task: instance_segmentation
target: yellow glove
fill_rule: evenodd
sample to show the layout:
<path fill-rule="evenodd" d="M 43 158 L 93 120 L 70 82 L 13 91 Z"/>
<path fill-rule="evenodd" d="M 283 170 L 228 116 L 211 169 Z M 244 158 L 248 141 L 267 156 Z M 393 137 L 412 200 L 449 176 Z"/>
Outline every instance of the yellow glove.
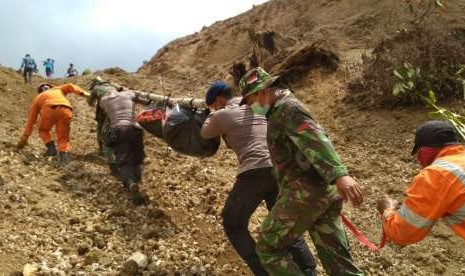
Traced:
<path fill-rule="evenodd" d="M 17 148 L 20 149 L 24 148 L 25 144 L 26 146 L 28 141 L 28 136 L 23 135 L 23 137 L 22 135 L 17 145 Z"/>
<path fill-rule="evenodd" d="M 89 98 L 91 94 L 89 92 L 85 91 L 83 91 L 82 95 L 83 93 L 83 97 L 84 96 L 88 98 Z"/>

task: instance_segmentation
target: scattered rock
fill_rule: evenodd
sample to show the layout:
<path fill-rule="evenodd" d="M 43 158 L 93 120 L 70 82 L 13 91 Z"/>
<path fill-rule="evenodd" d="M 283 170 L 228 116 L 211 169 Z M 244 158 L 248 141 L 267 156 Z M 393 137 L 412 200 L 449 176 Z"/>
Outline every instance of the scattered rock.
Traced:
<path fill-rule="evenodd" d="M 132 260 L 136 262 L 139 268 L 145 269 L 148 265 L 148 257 L 144 254 L 140 252 L 135 252 L 127 261 Z"/>
<path fill-rule="evenodd" d="M 155 219 L 159 219 L 165 216 L 166 216 L 166 215 L 163 210 L 157 208 L 153 208 L 148 211 L 148 216 L 151 218 Z"/>
<path fill-rule="evenodd" d="M 160 237 L 159 231 L 161 230 L 158 227 L 152 226 L 143 230 L 142 235 L 143 238 L 146 239 L 156 239 Z"/>
<path fill-rule="evenodd" d="M 108 217 L 122 217 L 126 215 L 126 213 L 124 209 L 125 208 L 119 207 L 115 207 L 115 208 L 110 210 L 108 213 Z"/>
<path fill-rule="evenodd" d="M 133 260 L 129 260 L 124 263 L 123 264 L 119 276 L 137 276 L 138 274 L 139 268 L 137 262 Z"/>
<path fill-rule="evenodd" d="M 98 250 L 91 250 L 84 258 L 84 265 L 91 265 L 95 263 L 98 263 L 101 256 L 101 252 Z"/>
<path fill-rule="evenodd" d="M 104 238 L 100 236 L 96 236 L 93 240 L 96 247 L 100 249 L 104 249 L 105 248 L 107 244 L 105 239 Z"/>
<path fill-rule="evenodd" d="M 83 243 L 78 244 L 77 251 L 79 255 L 84 255 L 89 251 L 91 246 L 87 243 L 85 242 L 81 242 Z"/>
<path fill-rule="evenodd" d="M 18 266 L 18 261 L 38 262 L 38 276 L 71 275 L 81 276 L 110 275 L 125 271 L 124 275 L 232 275 L 245 275 L 249 273 L 246 265 L 235 253 L 224 234 L 220 212 L 236 175 L 236 156 L 223 145 L 215 156 L 208 158 L 193 158 L 180 155 L 170 149 L 168 154 L 163 140 L 146 135 L 144 141 L 147 157 L 141 186 L 151 197 L 150 205 L 135 208 L 117 179 L 110 175 L 105 158 L 97 154 L 95 107 L 89 107 L 83 99 L 71 98 L 76 109 L 73 125 L 72 160 L 68 166 L 54 166 L 56 158 L 42 158 L 43 144 L 35 136 L 24 150 L 16 151 L 14 143 L 21 133 L 28 104 L 37 94 L 33 86 L 23 85 L 22 76 L 12 71 L 16 79 L 13 83 L 3 77 L 4 68 L 0 68 L 0 93 L 2 97 L 0 127 L 0 210 L 4 211 L 0 220 L 0 275 L 4 268 Z M 252 48 L 244 52 L 245 47 L 222 47 L 247 38 L 249 30 L 264 17 L 271 19 L 264 27 L 286 32 L 286 36 L 295 36 L 295 50 L 300 48 L 299 42 L 307 44 L 323 40 L 340 47 L 341 69 L 337 74 L 320 73 L 318 65 L 303 77 L 304 82 L 289 80 L 297 97 L 306 102 L 314 115 L 326 128 L 343 160 L 366 189 L 366 206 L 358 210 L 344 210 L 370 239 L 377 239 L 380 230 L 378 217 L 371 208 L 377 195 L 387 192 L 399 199 L 411 177 L 418 169 L 406 152 L 412 141 L 412 132 L 418 122 L 425 119 L 425 109 L 365 110 L 361 112 L 341 102 L 348 89 L 346 81 L 353 74 L 346 71 L 345 62 L 358 61 L 361 54 L 371 54 L 380 37 L 391 44 L 390 35 L 412 25 L 404 21 L 403 7 L 395 0 L 383 1 L 383 5 L 373 2 L 366 5 L 339 5 L 339 1 L 273 1 L 242 16 L 216 24 L 211 28 L 173 43 L 155 58 L 157 66 L 150 74 L 162 75 L 166 80 L 135 74 L 119 77 L 113 74 L 114 80 L 134 89 L 165 92 L 173 96 L 203 96 L 202 90 L 212 79 L 221 78 L 231 79 L 227 72 L 238 53 L 247 60 Z M 370 275 L 398 275 L 465 274 L 465 252 L 459 238 L 439 222 L 423 243 L 401 249 L 389 245 L 378 255 L 368 251 L 349 234 L 353 259 Z M 332 17 L 329 30 L 322 24 L 302 24 L 315 9 L 321 18 Z M 262 205 L 249 221 L 254 239 L 266 211 Z M 145 270 L 128 256 L 138 251 L 158 257 L 150 259 Z M 451 19 L 462 23 L 463 13 L 450 12 L 447 16 L 430 18 L 436 24 Z M 89 87 L 90 77 L 75 77 L 72 82 L 85 87 Z M 386 7 L 399 21 L 387 27 Z M 435 257 L 442 265 L 422 256 L 415 260 L 415 252 L 424 252 Z M 219 52 L 210 55 L 212 48 L 203 42 L 207 37 Z M 354 30 L 366 32 L 361 40 L 351 34 Z M 450 7 L 465 7 L 465 1 L 453 1 Z M 339 25 L 337 17 L 342 14 L 344 25 Z M 197 64 L 198 68 L 190 68 L 186 61 Z M 380 27 L 390 33 L 376 33 Z M 352 23 L 368 23 L 360 28 Z M 373 18 L 365 14 L 367 6 Z M 317 272 L 324 274 L 320 263 Z M 463 27 L 457 35 L 464 37 Z M 283 17 L 286 26 L 279 26 Z M 57 248 L 72 248 L 57 252 Z M 45 263 L 51 267 L 42 269 Z M 319 12 L 320 8 L 330 12 Z"/>
<path fill-rule="evenodd" d="M 36 276 L 37 274 L 38 269 L 38 265 L 34 263 L 35 264 L 31 264 L 27 263 L 23 268 L 23 270 L 22 272 L 23 276 Z"/>
<path fill-rule="evenodd" d="M 104 266 L 108 266 L 112 264 L 113 262 L 112 258 L 108 257 L 109 256 L 105 256 L 101 258 L 100 257 L 100 261 L 99 259 L 100 264 Z"/>
<path fill-rule="evenodd" d="M 95 228 L 94 226 L 95 231 L 103 234 L 110 234 L 112 233 L 112 229 L 109 226 L 105 225 L 95 225 Z"/>
<path fill-rule="evenodd" d="M 58 192 L 62 191 L 62 188 L 61 184 L 55 181 L 51 181 L 47 186 L 51 191 Z"/>
<path fill-rule="evenodd" d="M 72 225 L 78 224 L 80 223 L 80 219 L 76 217 L 71 218 L 69 220 L 69 224 Z"/>
<path fill-rule="evenodd" d="M 70 263 L 72 267 L 76 267 L 78 263 L 79 263 L 81 259 L 76 255 L 73 255 L 69 256 L 69 263 Z"/>
<path fill-rule="evenodd" d="M 53 213 L 52 209 L 54 204 L 56 204 L 53 199 L 47 198 L 48 199 L 43 199 L 41 200 L 36 204 L 32 207 L 31 211 L 35 214 L 41 217 L 47 217 L 53 214 Z"/>

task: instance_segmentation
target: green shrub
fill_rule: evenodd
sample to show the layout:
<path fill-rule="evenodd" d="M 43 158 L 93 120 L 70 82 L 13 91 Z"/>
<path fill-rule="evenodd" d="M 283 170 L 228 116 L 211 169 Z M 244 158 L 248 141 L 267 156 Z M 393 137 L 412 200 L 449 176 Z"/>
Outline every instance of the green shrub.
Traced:
<path fill-rule="evenodd" d="M 83 77 L 85 75 L 89 75 L 93 73 L 94 72 L 90 69 L 89 68 L 85 69 L 82 73 Z"/>
<path fill-rule="evenodd" d="M 398 80 L 395 84 L 392 90 L 392 94 L 395 96 L 403 96 L 417 102 L 420 101 L 432 108 L 434 111 L 429 113 L 429 116 L 435 119 L 447 120 L 454 125 L 464 141 L 465 139 L 465 117 L 460 114 L 454 112 L 447 108 L 438 105 L 435 92 L 431 90 L 427 91 L 418 90 L 418 84 L 421 79 L 420 69 L 407 63 L 404 66 L 394 71 L 394 75 Z M 465 81 L 461 75 L 465 70 L 465 66 L 462 65 L 460 69 L 456 73 L 456 80 L 461 83 L 462 87 L 461 91 L 465 101 Z"/>
<path fill-rule="evenodd" d="M 438 30 L 419 28 L 409 31 L 404 31 L 392 38 L 381 42 L 373 51 L 372 57 L 365 61 L 363 70 L 360 78 L 351 81 L 349 85 L 350 93 L 345 101 L 352 102 L 363 107 L 370 106 L 380 106 L 391 107 L 399 105 L 422 104 L 420 100 L 409 94 L 397 93 L 393 96 L 393 84 L 398 82 L 400 74 L 409 80 L 403 84 L 409 86 L 414 81 L 416 89 L 426 93 L 430 90 L 435 91 L 438 100 L 449 98 L 463 98 L 463 79 L 465 79 L 465 70 L 461 69 L 465 60 L 465 29 Z M 395 91 L 403 88 L 395 85 Z"/>

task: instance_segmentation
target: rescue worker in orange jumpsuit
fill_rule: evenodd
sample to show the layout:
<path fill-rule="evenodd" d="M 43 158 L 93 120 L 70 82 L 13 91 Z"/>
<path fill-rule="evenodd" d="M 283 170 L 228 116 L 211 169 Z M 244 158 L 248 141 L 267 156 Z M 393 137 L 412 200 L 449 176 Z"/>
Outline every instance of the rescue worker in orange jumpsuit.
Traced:
<path fill-rule="evenodd" d="M 57 135 L 58 151 L 59 161 L 65 163 L 68 161 L 69 140 L 70 126 L 73 114 L 72 105 L 66 97 L 67 94 L 71 93 L 88 97 L 90 94 L 78 86 L 73 84 L 66 84 L 54 87 L 49 83 L 42 83 L 37 88 L 39 95 L 35 97 L 30 109 L 25 129 L 18 143 L 17 147 L 22 148 L 26 145 L 29 137 L 32 133 L 33 127 L 40 113 L 40 119 L 38 129 L 40 137 L 46 146 L 45 156 L 54 156 L 58 154 L 51 134 L 52 127 L 55 126 Z"/>
<path fill-rule="evenodd" d="M 422 168 L 418 175 L 414 177 L 410 187 L 406 190 L 407 198 L 403 205 L 397 210 L 397 202 L 386 195 L 378 201 L 378 209 L 382 215 L 383 229 L 388 239 L 395 244 L 406 245 L 418 242 L 425 238 L 435 223 L 441 218 L 454 232 L 465 240 L 465 147 L 459 143 L 458 135 L 455 129 L 448 121 L 428 121 L 420 126 L 415 132 L 415 144 L 411 155 L 417 154 L 417 158 Z"/>

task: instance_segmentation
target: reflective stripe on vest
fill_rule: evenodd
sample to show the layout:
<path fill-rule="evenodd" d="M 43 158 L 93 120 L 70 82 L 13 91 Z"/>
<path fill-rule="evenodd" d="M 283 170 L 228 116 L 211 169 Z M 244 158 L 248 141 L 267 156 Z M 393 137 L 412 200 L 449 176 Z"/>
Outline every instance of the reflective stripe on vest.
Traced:
<path fill-rule="evenodd" d="M 460 224 L 464 222 L 465 222 L 465 204 L 454 213 L 445 217 L 444 217 L 443 221 L 448 225 L 451 226 L 456 224 Z"/>
<path fill-rule="evenodd" d="M 447 161 L 441 160 L 436 160 L 432 165 L 446 170 L 458 178 L 458 179 L 465 188 L 465 170 L 459 166 Z M 450 226 L 463 223 L 465 220 L 465 203 L 463 206 L 459 208 L 456 212 L 447 216 L 443 219 L 446 224 Z"/>
<path fill-rule="evenodd" d="M 421 229 L 431 229 L 434 224 L 435 224 L 436 220 L 431 220 L 427 218 L 425 218 L 417 214 L 411 210 L 404 204 L 400 209 L 398 213 L 404 220 L 416 228 Z"/>
<path fill-rule="evenodd" d="M 465 188 L 465 170 L 459 166 L 447 161 L 441 160 L 436 160 L 436 161 L 432 163 L 432 166 L 438 167 L 446 170 L 458 178 L 458 179 Z"/>

